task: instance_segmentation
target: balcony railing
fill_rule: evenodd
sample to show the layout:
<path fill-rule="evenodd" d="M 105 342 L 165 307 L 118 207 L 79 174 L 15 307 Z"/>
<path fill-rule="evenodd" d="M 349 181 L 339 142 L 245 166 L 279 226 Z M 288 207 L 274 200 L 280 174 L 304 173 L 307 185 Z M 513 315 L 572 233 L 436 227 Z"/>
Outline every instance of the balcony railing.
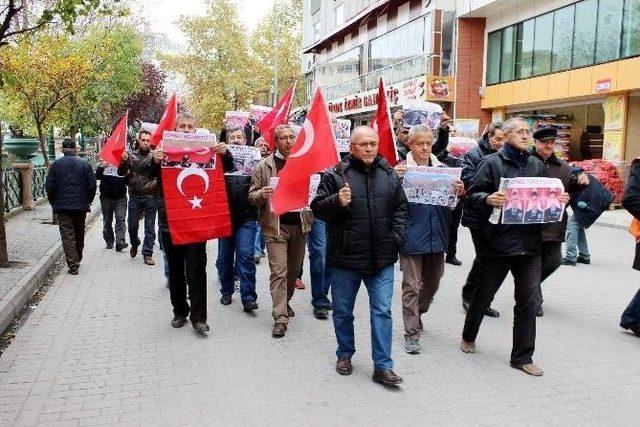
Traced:
<path fill-rule="evenodd" d="M 370 72 L 359 76 L 325 88 L 325 99 L 332 100 L 367 91 L 377 88 L 379 76 L 383 76 L 386 85 L 390 85 L 424 75 L 429 74 L 429 61 L 432 55 L 424 55 L 422 54 L 402 61 Z"/>

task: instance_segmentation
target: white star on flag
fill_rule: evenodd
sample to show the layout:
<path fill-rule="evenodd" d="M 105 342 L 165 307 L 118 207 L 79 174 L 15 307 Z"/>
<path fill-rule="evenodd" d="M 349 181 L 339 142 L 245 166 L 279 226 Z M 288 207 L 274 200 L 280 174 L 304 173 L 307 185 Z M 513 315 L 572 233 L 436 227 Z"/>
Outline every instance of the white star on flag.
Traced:
<path fill-rule="evenodd" d="M 192 205 L 192 209 L 201 208 L 202 208 L 201 202 L 202 204 L 203 199 L 197 198 L 194 194 L 193 199 L 189 200 L 189 204 L 190 202 Z"/>

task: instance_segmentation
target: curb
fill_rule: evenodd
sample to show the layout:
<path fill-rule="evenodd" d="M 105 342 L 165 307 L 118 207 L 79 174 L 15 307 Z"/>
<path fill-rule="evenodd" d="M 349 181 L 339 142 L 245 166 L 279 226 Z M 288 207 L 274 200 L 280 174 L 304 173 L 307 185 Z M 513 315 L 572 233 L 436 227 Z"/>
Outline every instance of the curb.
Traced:
<path fill-rule="evenodd" d="M 628 224 L 626 225 L 621 224 L 605 223 L 596 222 L 594 225 L 596 225 L 602 227 L 617 229 L 624 230 L 628 230 L 629 226 Z"/>
<path fill-rule="evenodd" d="M 62 257 L 63 253 L 62 245 L 59 239 L 50 249 L 31 269 L 0 301 L 0 333 L 2 333 L 19 314 L 23 309 L 27 301 L 34 295 L 42 281 L 53 267 L 58 260 Z M 94 209 L 87 217 L 86 226 L 91 225 L 101 212 L 98 205 L 98 209 Z"/>

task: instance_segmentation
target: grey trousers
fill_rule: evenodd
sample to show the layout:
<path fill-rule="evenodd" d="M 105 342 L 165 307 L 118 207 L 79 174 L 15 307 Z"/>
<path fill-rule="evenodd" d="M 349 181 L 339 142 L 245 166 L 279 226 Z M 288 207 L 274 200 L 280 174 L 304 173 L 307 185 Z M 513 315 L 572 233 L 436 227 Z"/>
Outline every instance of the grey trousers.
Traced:
<path fill-rule="evenodd" d="M 106 244 L 110 246 L 115 243 L 118 246 L 122 246 L 126 243 L 125 238 L 126 226 L 125 221 L 127 209 L 127 197 L 116 199 L 112 199 L 101 195 L 100 198 L 102 215 L 103 217 L 103 237 Z M 114 216 L 115 218 L 115 237 L 114 234 L 114 226 L 113 228 Z"/>

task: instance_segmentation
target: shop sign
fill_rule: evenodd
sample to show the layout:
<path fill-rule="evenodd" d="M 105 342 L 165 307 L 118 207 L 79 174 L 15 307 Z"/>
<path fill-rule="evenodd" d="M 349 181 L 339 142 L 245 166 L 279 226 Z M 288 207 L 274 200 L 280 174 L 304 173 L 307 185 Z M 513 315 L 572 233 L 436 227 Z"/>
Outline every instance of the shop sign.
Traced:
<path fill-rule="evenodd" d="M 450 76 L 439 76 L 429 75 L 427 78 L 427 100 L 431 101 L 452 102 L 454 101 L 454 78 Z"/>
<path fill-rule="evenodd" d="M 611 91 L 612 87 L 612 82 L 611 78 L 607 78 L 607 79 L 598 80 L 596 83 L 596 92 L 598 93 L 602 93 Z"/>

